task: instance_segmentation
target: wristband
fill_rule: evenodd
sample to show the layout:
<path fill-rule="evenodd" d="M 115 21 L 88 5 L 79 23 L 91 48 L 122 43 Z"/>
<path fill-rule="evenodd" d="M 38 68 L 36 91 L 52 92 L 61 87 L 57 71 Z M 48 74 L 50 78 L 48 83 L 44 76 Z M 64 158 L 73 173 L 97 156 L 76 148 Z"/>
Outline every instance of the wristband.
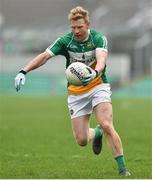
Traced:
<path fill-rule="evenodd" d="M 21 73 L 25 75 L 27 74 L 27 72 L 23 70 L 19 71 L 19 73 Z"/>

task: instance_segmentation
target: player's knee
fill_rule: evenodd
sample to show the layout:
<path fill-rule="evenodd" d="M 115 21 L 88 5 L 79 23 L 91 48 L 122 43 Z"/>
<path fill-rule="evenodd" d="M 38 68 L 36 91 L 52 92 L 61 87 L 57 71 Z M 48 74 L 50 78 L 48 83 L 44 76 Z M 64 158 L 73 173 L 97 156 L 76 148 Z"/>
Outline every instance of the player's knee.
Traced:
<path fill-rule="evenodd" d="M 77 139 L 77 143 L 81 146 L 86 146 L 88 142 L 87 138 L 85 137 L 77 136 L 76 141 Z"/>
<path fill-rule="evenodd" d="M 108 123 L 106 122 L 102 124 L 102 128 L 105 133 L 107 134 L 111 134 L 113 129 L 113 127 L 111 123 Z"/>

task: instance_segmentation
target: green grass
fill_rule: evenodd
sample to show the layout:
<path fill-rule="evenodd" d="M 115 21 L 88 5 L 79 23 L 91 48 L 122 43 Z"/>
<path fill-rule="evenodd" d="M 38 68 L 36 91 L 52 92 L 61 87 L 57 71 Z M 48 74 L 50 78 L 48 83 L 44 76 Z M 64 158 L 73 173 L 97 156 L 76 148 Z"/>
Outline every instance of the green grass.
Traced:
<path fill-rule="evenodd" d="M 94 155 L 91 149 L 91 144 L 84 148 L 77 145 L 72 135 L 71 124 L 66 105 L 66 98 L 62 97 L 39 97 L 19 96 L 1 96 L 0 99 L 0 178 L 33 178 L 40 179 L 59 178 L 82 178 L 80 179 L 89 178 L 112 178 L 110 179 L 120 178 L 117 174 L 117 168 L 115 162 L 107 148 L 106 143 L 104 138 L 104 144 L 102 154 L 98 156 Z M 114 115 L 114 124 L 122 139 L 127 163 L 128 167 L 132 174 L 131 178 L 152 178 L 152 123 L 151 119 L 152 115 L 152 100 L 146 99 L 113 99 Z M 91 125 L 94 126 L 97 124 L 93 116 L 91 119 Z"/>

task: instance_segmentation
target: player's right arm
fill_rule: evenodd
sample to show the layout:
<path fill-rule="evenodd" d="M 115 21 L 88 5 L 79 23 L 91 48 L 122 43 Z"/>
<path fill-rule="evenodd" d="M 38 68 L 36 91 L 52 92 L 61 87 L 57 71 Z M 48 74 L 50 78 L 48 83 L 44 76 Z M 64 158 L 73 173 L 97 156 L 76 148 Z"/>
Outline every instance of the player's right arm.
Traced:
<path fill-rule="evenodd" d="M 31 61 L 19 72 L 15 78 L 15 85 L 16 91 L 19 91 L 22 84 L 23 86 L 25 83 L 25 77 L 26 73 L 38 68 L 44 64 L 52 57 L 49 53 L 45 51 L 45 52 L 42 53 L 37 56 Z"/>
<path fill-rule="evenodd" d="M 35 69 L 36 69 L 46 63 L 48 60 L 49 59 L 51 58 L 51 55 L 47 52 L 46 51 L 42 53 L 37 56 L 22 69 L 26 72 L 26 73 Z"/>
<path fill-rule="evenodd" d="M 56 41 L 55 41 L 45 50 L 46 51 L 42 53 L 37 56 L 31 61 L 19 72 L 15 78 L 15 85 L 16 91 L 19 91 L 21 86 L 25 84 L 25 77 L 26 73 L 27 73 L 35 69 L 36 69 L 46 63 L 48 60 L 49 59 L 54 56 L 58 55 L 62 55 L 63 53 L 63 51 L 65 51 L 64 47 L 64 43 L 62 39 L 63 38 L 57 38 Z"/>

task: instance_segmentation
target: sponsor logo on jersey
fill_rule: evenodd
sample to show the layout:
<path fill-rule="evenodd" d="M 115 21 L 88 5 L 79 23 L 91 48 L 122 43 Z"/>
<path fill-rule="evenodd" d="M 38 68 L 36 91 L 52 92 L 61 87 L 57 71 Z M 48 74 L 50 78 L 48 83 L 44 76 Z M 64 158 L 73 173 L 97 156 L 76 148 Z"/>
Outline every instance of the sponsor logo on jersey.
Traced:
<path fill-rule="evenodd" d="M 90 50 L 92 51 L 83 52 L 85 53 L 80 53 L 69 51 L 68 51 L 70 59 L 70 63 L 75 62 L 80 62 L 84 63 L 89 66 L 90 66 L 96 61 L 95 54 L 95 50 Z M 84 57 L 86 58 L 82 58 L 83 54 L 86 55 Z"/>
<path fill-rule="evenodd" d="M 70 64 L 74 62 L 81 62 L 87 65 L 87 66 L 91 66 L 96 60 L 95 57 L 93 57 L 89 59 L 76 60 L 78 59 L 70 58 Z"/>

